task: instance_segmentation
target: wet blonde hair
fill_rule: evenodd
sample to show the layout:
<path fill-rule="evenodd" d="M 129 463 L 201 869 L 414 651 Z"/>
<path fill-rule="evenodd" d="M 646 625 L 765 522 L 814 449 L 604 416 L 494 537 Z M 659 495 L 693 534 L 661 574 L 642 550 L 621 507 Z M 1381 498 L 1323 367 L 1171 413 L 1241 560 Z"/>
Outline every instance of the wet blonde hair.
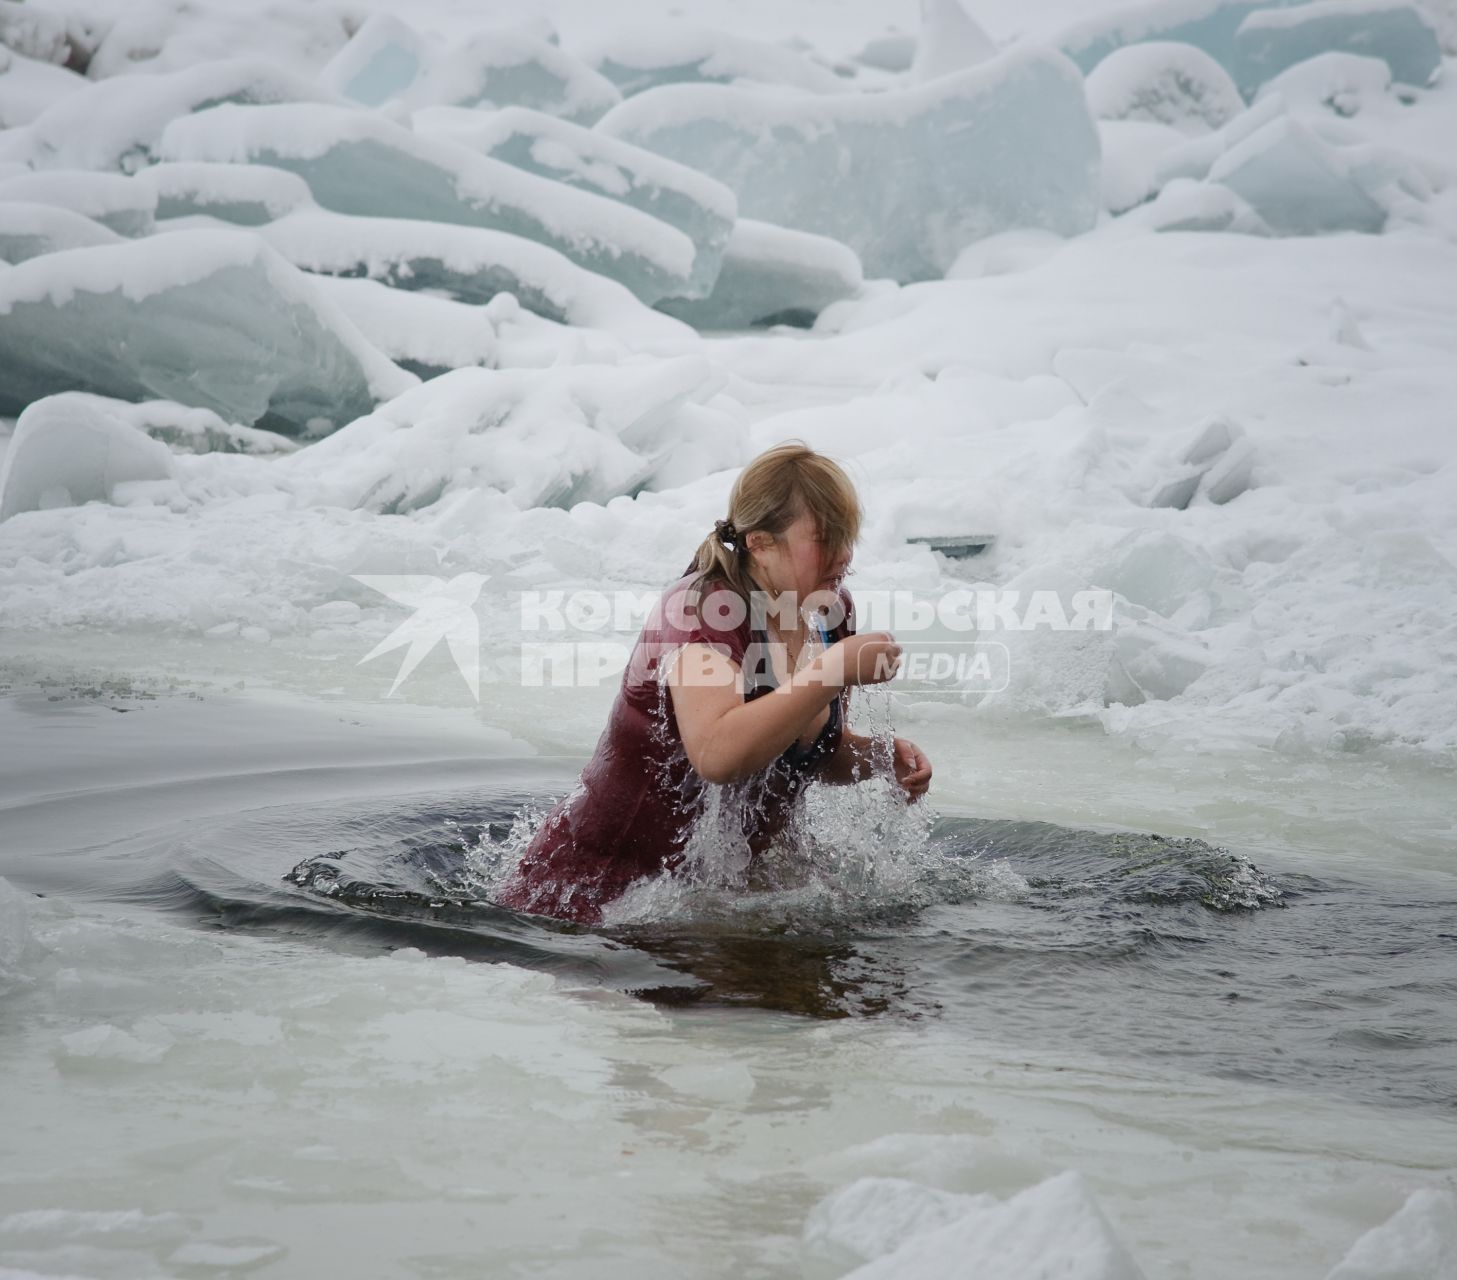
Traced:
<path fill-rule="evenodd" d="M 748 534 L 765 531 L 777 540 L 797 518 L 808 513 L 815 519 L 819 534 L 831 553 L 850 548 L 858 541 L 861 517 L 860 503 L 853 484 L 839 464 L 800 441 L 789 441 L 763 452 L 746 466 L 735 483 L 730 496 L 727 523 L 733 530 L 733 545 L 727 545 L 720 533 L 722 520 L 698 547 L 692 571 L 697 573 L 696 586 L 706 589 L 710 579 L 725 582 L 747 599 L 756 587 L 749 574 Z"/>

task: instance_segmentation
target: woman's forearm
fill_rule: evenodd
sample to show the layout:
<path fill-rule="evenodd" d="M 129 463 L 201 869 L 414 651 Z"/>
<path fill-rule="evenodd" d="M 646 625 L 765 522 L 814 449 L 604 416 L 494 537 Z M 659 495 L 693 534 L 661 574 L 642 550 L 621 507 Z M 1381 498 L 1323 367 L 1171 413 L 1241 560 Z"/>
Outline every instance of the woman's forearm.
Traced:
<path fill-rule="evenodd" d="M 718 783 L 741 781 L 768 766 L 799 738 L 818 713 L 830 705 L 842 690 L 828 680 L 819 663 L 812 663 L 771 693 L 735 707 L 719 718 L 701 754 L 697 769 L 707 781 Z"/>

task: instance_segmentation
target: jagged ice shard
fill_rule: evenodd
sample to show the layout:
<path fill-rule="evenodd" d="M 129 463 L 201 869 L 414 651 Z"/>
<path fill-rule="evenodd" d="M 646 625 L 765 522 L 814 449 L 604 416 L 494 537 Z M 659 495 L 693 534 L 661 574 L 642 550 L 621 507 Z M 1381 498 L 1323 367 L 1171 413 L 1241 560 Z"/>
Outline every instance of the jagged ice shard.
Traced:
<path fill-rule="evenodd" d="M 849 245 L 861 257 L 867 275 L 908 282 L 941 277 L 968 243 L 999 231 L 1026 226 L 1073 236 L 1094 226 L 1100 207 L 1100 145 L 1077 68 L 1055 51 L 1012 51 L 990 62 L 922 86 L 872 95 L 815 96 L 718 86 L 668 86 L 643 93 L 610 112 L 597 128 L 708 172 L 735 191 L 742 216 L 825 235 Z"/>
<path fill-rule="evenodd" d="M 685 234 L 635 209 L 523 171 L 453 143 L 419 136 L 373 113 L 337 107 L 224 106 L 180 119 L 168 127 L 158 148 L 166 160 L 264 164 L 293 172 L 306 180 L 318 205 L 342 213 L 413 219 L 505 231 L 548 245 L 582 266 L 623 283 L 646 302 L 693 294 L 694 244 Z"/>
<path fill-rule="evenodd" d="M 714 283 L 737 211 L 735 196 L 726 186 L 701 172 L 611 136 L 527 108 L 513 107 L 490 113 L 456 108 L 428 108 L 413 115 L 412 126 L 419 133 L 455 142 L 516 167 L 636 208 L 685 233 L 696 246 L 689 296 L 702 296 Z"/>
<path fill-rule="evenodd" d="M 212 410 L 227 420 L 297 435 L 323 435 L 416 382 L 369 345 L 336 307 L 319 295 L 306 278 L 253 234 L 193 229 L 109 246 L 75 249 L 30 260 L 0 273 L 0 414 L 16 415 L 34 400 L 65 390 L 90 391 L 124 400 L 165 399 Z"/>

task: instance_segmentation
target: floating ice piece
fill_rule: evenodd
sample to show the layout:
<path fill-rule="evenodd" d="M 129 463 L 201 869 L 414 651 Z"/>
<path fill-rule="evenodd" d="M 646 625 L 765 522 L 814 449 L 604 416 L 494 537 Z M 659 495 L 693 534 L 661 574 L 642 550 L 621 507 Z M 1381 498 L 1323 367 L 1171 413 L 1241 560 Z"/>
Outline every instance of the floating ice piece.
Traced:
<path fill-rule="evenodd" d="M 57 251 L 118 243 L 122 238 L 106 227 L 80 214 L 53 206 L 15 201 L 0 202 L 0 261 L 16 263 Z"/>
<path fill-rule="evenodd" d="M 0 46 L 0 130 L 28 124 L 49 108 L 72 93 L 91 83 L 74 72 L 46 61 L 31 58 Z"/>
<path fill-rule="evenodd" d="M 985 62 L 996 56 L 996 45 L 985 32 L 969 15 L 960 0 L 920 0 L 921 21 L 911 75 L 914 80 L 929 81 Z"/>
<path fill-rule="evenodd" d="M 738 221 L 723 256 L 722 269 L 709 297 L 695 301 L 664 300 L 658 308 L 701 329 L 741 329 L 757 325 L 780 323 L 808 326 L 827 305 L 856 295 L 864 281 L 860 261 L 849 247 L 825 237 L 746 219 Z"/>
<path fill-rule="evenodd" d="M 816 1205 L 805 1222 L 802 1236 L 811 1248 L 831 1255 L 842 1250 L 865 1262 L 892 1252 L 912 1237 L 948 1226 L 967 1214 L 997 1207 L 997 1201 L 990 1195 L 965 1195 L 928 1187 L 906 1179 L 887 1177 L 862 1177 Z"/>
<path fill-rule="evenodd" d="M 258 163 L 286 169 L 305 178 L 318 205 L 343 213 L 413 219 L 505 231 L 550 246 L 586 268 L 619 281 L 649 304 L 665 296 L 693 296 L 694 244 L 685 234 L 636 209 L 523 171 L 451 142 L 419 136 L 374 114 L 335 106 L 224 106 L 176 120 L 166 129 L 159 151 L 170 160 Z"/>
<path fill-rule="evenodd" d="M 1329 1274 L 1327 1280 L 1445 1280 L 1457 1273 L 1457 1197 L 1448 1191 L 1429 1188 L 1413 1192 L 1395 1215 L 1359 1238 L 1344 1259 Z"/>
<path fill-rule="evenodd" d="M 1115 608 L 1116 626 L 1105 694 L 1105 704 L 1140 705 L 1147 701 L 1165 701 L 1178 697 L 1214 664 L 1207 646 L 1158 614 L 1126 601 Z"/>
<path fill-rule="evenodd" d="M 1306 59 L 1329 52 L 1342 52 L 1383 58 L 1395 80 L 1424 87 L 1441 67 L 1442 53 L 1435 28 L 1415 6 L 1395 0 L 1318 0 L 1291 8 L 1265 9 L 1249 14 L 1235 32 L 1235 47 L 1240 60 L 1241 84 L 1249 93 L 1278 73 Z"/>
<path fill-rule="evenodd" d="M 880 1202 L 865 1194 L 861 1183 L 851 1184 L 815 1210 L 816 1219 L 843 1245 L 862 1255 L 873 1249 L 878 1255 L 845 1276 L 847 1280 L 941 1280 L 948 1275 L 994 1275 L 999 1280 L 1028 1280 L 1055 1275 L 1075 1280 L 1142 1280 L 1142 1274 L 1096 1204 L 1081 1176 L 1070 1170 L 1024 1190 L 1001 1203 L 988 1196 L 949 1197 L 926 1188 L 919 1206 L 903 1194 Z"/>
<path fill-rule="evenodd" d="M 648 309 L 622 285 L 582 269 L 549 247 L 503 232 L 403 219 L 358 217 L 306 209 L 259 229 L 259 233 L 291 263 L 308 271 L 344 277 L 367 277 L 399 289 L 440 291 L 461 302 L 485 304 L 501 293 L 510 293 L 526 308 L 547 318 L 649 339 L 681 341 L 691 336 L 677 323 Z"/>
<path fill-rule="evenodd" d="M 697 474 L 741 464 L 746 448 L 746 433 L 695 402 L 716 389 L 707 360 L 694 356 L 635 366 L 565 366 L 544 370 L 459 369 L 424 384 L 282 463 L 303 499 L 313 503 L 396 514 L 412 512 L 469 492 L 504 494 L 517 507 L 567 506 L 639 491 L 681 454 L 704 449 Z"/>
<path fill-rule="evenodd" d="M 295 173 L 260 165 L 196 163 L 161 163 L 139 171 L 130 181 L 152 193 L 157 219 L 204 215 L 239 225 L 254 226 L 269 222 L 312 202 L 308 184 Z"/>
<path fill-rule="evenodd" d="M 522 169 L 632 206 L 682 231 L 696 246 L 690 285 L 696 297 L 712 288 L 737 211 L 737 203 L 730 189 L 705 174 L 614 137 L 526 108 L 509 108 L 492 113 L 454 108 L 434 108 L 417 112 L 411 121 L 417 132 L 450 140 Z"/>
<path fill-rule="evenodd" d="M 1214 504 L 1224 504 L 1250 488 L 1254 457 L 1253 447 L 1241 427 L 1225 418 L 1216 415 L 1201 424 L 1192 440 L 1179 455 L 1176 465 L 1182 472 L 1162 483 L 1148 505 L 1184 510 L 1201 491 Z"/>
<path fill-rule="evenodd" d="M 1086 86 L 1090 107 L 1097 117 L 1107 120 L 1132 120 L 1166 124 L 1187 132 L 1202 132 L 1223 126 L 1244 110 L 1244 102 L 1230 74 L 1207 53 L 1190 44 L 1166 41 L 1133 44 L 1112 52 L 1088 74 Z"/>
<path fill-rule="evenodd" d="M 343 315 L 316 292 L 306 278 L 251 233 L 231 231 L 180 231 L 144 240 L 50 254 L 0 272 L 0 413 L 14 414 L 41 397 L 65 390 L 85 390 L 130 400 L 161 398 L 211 409 L 229 421 L 295 434 L 321 435 L 416 381 L 368 345 Z"/>
<path fill-rule="evenodd" d="M 1380 232 L 1386 220 L 1386 211 L 1352 175 L 1346 161 L 1336 149 L 1325 144 L 1308 129 L 1289 117 L 1277 118 L 1220 156 L 1209 169 L 1209 180 L 1224 184 L 1244 199 L 1276 235 L 1315 234 L 1340 231 Z"/>
<path fill-rule="evenodd" d="M 1223 232 L 1264 236 L 1272 235 L 1271 230 L 1244 200 L 1227 187 L 1215 183 L 1179 178 L 1171 181 L 1145 210 L 1139 210 L 1141 224 L 1152 230 L 1167 232 Z M 1153 505 L 1178 505 L 1157 502 Z"/>
<path fill-rule="evenodd" d="M 843 93 L 844 85 L 836 75 L 790 49 L 713 30 L 675 27 L 664 29 L 620 28 L 575 48 L 579 57 L 615 85 L 625 97 L 660 86 L 679 84 L 726 84 L 745 81 L 822 93 Z"/>
<path fill-rule="evenodd" d="M 0 200 L 52 205 L 81 214 L 124 236 L 145 235 L 152 230 L 156 199 L 154 194 L 117 174 L 63 171 L 49 171 L 13 176 L 0 182 Z"/>
<path fill-rule="evenodd" d="M 1277 75 L 1262 86 L 1256 97 L 1257 102 L 1276 94 L 1292 108 L 1313 107 L 1328 110 L 1341 117 L 1350 117 L 1386 98 L 1392 82 L 1391 69 L 1383 59 L 1347 53 L 1332 52 L 1318 55 L 1300 62 Z"/>
<path fill-rule="evenodd" d="M 1014 50 L 976 68 L 917 87 L 876 94 L 814 96 L 717 86 L 668 86 L 633 97 L 607 115 L 597 128 L 702 169 L 726 183 L 738 195 L 740 215 L 827 235 L 854 248 L 870 276 L 888 276 L 903 282 L 941 277 L 966 243 L 1011 227 L 1043 227 L 1069 236 L 1091 228 L 1099 213 L 1099 142 L 1077 70 L 1056 52 Z"/>
<path fill-rule="evenodd" d="M 201 64 L 178 72 L 122 76 L 94 83 L 56 103 L 18 133 L 22 134 L 19 157 L 38 168 L 135 171 L 153 159 L 152 149 L 168 122 L 201 108 L 224 103 L 314 102 L 323 96 L 314 82 L 257 59 L 238 59 Z"/>
<path fill-rule="evenodd" d="M 354 35 L 325 66 L 320 74 L 320 82 L 339 96 L 369 107 L 376 107 L 407 92 L 420 76 L 426 57 L 424 40 L 411 28 L 390 14 L 377 13 L 365 21 Z"/>
<path fill-rule="evenodd" d="M 91 500 L 110 501 L 117 484 L 138 481 L 166 481 L 173 477 L 173 461 L 167 448 L 107 410 L 97 398 L 62 394 L 38 400 L 21 414 L 0 470 L 0 521 L 24 511 L 81 505 Z"/>

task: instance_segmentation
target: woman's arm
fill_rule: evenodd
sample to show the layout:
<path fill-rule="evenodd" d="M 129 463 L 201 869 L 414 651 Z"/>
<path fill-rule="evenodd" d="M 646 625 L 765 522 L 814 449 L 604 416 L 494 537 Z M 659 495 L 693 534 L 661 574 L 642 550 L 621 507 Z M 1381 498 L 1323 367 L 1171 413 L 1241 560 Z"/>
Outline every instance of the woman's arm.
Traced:
<path fill-rule="evenodd" d="M 845 730 L 836 751 L 817 775 L 820 781 L 840 785 L 863 781 L 874 773 L 876 738 Z M 910 800 L 916 800 L 929 789 L 933 769 L 923 751 L 908 739 L 896 737 L 892 741 L 892 766 L 897 781 Z"/>
<path fill-rule="evenodd" d="M 875 683 L 892 678 L 899 664 L 900 650 L 889 633 L 868 633 L 837 642 L 770 694 L 743 702 L 743 680 L 739 665 L 702 642 L 684 645 L 668 679 L 675 715 L 689 762 L 706 781 L 720 784 L 742 780 L 765 768 L 788 748 L 847 685 Z"/>

